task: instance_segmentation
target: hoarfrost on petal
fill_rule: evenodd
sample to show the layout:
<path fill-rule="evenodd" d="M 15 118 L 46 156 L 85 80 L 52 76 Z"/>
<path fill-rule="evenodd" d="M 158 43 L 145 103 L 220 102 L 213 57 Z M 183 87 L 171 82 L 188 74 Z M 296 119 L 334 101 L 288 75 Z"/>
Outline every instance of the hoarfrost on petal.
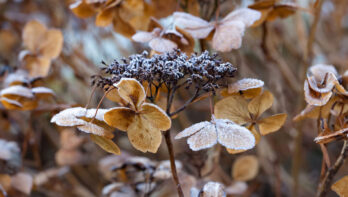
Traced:
<path fill-rule="evenodd" d="M 207 126 L 212 123 L 206 121 L 202 121 L 204 122 L 201 122 L 194 124 L 187 128 L 182 131 L 175 136 L 175 139 L 181 139 L 181 138 L 190 136 L 197 132 L 198 132 L 203 128 Z"/>
<path fill-rule="evenodd" d="M 214 146 L 217 142 L 217 134 L 216 129 L 214 124 L 210 123 L 210 124 L 206 126 L 198 132 L 188 138 L 187 142 L 192 150 L 196 151 L 200 150 Z"/>

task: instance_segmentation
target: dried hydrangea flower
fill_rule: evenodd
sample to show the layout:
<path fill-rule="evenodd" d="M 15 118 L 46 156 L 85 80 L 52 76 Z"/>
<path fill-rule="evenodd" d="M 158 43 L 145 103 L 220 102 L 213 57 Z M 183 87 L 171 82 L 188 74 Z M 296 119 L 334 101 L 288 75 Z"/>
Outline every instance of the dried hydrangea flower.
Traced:
<path fill-rule="evenodd" d="M 237 9 L 231 12 L 226 16 L 222 20 L 218 21 L 207 22 L 200 18 L 186 13 L 180 12 L 175 12 L 173 15 L 175 23 L 191 34 L 195 38 L 202 39 L 207 37 L 213 30 L 215 31 L 213 36 L 212 45 L 213 49 L 218 51 L 227 52 L 233 49 L 237 49 L 241 47 L 242 39 L 245 29 L 253 24 L 257 20 L 259 19 L 261 15 L 260 12 L 247 8 L 240 8 L 242 9 Z"/>
<path fill-rule="evenodd" d="M 177 27 L 174 29 L 165 29 L 156 19 L 152 18 L 150 22 L 150 28 L 148 32 L 144 31 L 139 31 L 131 37 L 135 42 L 147 43 L 148 41 L 150 47 L 155 51 L 160 53 L 167 52 L 171 52 L 175 49 L 179 48 L 185 52 L 189 54 L 193 53 L 194 41 L 191 35 L 186 33 L 181 29 Z"/>
<path fill-rule="evenodd" d="M 253 148 L 255 145 L 255 137 L 244 127 L 240 126 L 229 120 L 225 119 L 215 119 L 213 115 L 211 122 L 206 121 L 195 124 L 187 128 L 178 134 L 174 139 L 180 139 L 184 137 L 189 137 L 187 142 L 192 150 L 196 151 L 212 147 L 218 142 L 222 145 L 229 149 L 242 150 L 247 150 Z"/>
<path fill-rule="evenodd" d="M 108 110 L 104 116 L 104 121 L 109 125 L 122 131 L 126 131 L 131 144 L 137 149 L 144 152 L 148 152 L 156 153 L 161 143 L 162 137 L 161 131 L 167 131 L 171 126 L 171 120 L 161 108 L 151 103 L 145 103 L 146 95 L 144 88 L 137 80 L 130 78 L 122 78 L 118 83 L 114 85 L 117 89 L 120 96 L 127 104 L 130 107 L 116 107 Z"/>
<path fill-rule="evenodd" d="M 69 108 L 62 111 L 52 117 L 51 123 L 55 123 L 60 126 L 75 127 L 80 130 L 86 133 L 89 133 L 92 140 L 103 149 L 108 152 L 115 154 L 120 154 L 120 150 L 118 146 L 111 140 L 114 136 L 112 132 L 114 130 L 104 122 L 103 117 L 107 110 L 105 109 L 89 109 L 78 107 L 73 108 Z"/>
<path fill-rule="evenodd" d="M 232 177 L 235 179 L 233 180 L 242 181 L 248 181 L 253 179 L 257 176 L 259 169 L 259 163 L 257 157 L 256 157 L 252 155 L 245 155 L 247 156 L 242 156 L 238 157 L 236 161 L 234 163 L 232 169 Z"/>
<path fill-rule="evenodd" d="M 188 88 L 196 88 L 196 89 L 208 92 L 214 92 L 219 88 L 227 86 L 227 79 L 233 77 L 237 69 L 227 62 L 223 62 L 219 59 L 218 59 L 216 54 L 211 55 L 210 56 L 208 50 L 199 55 L 194 54 L 189 57 L 177 50 L 170 53 L 166 53 L 149 57 L 147 52 L 143 52 L 142 54 L 133 55 L 120 61 L 115 61 L 110 65 L 103 69 L 107 76 L 94 76 L 93 84 L 95 84 L 100 87 L 110 87 L 115 83 L 119 82 L 123 78 L 134 78 L 142 83 L 146 82 L 149 84 L 159 84 L 170 89 L 179 85 Z"/>
<path fill-rule="evenodd" d="M 264 83 L 262 80 L 250 78 L 244 78 L 242 79 L 237 81 L 237 82 L 230 84 L 229 83 L 228 89 L 223 90 L 221 93 L 223 96 L 227 96 L 239 94 L 243 96 L 243 97 L 247 99 L 252 98 L 260 94 L 262 91 L 264 84 Z"/>
<path fill-rule="evenodd" d="M 223 99 L 216 103 L 214 110 L 216 117 L 222 119 L 229 119 L 237 124 L 242 125 L 247 124 L 250 132 L 254 135 L 256 140 L 256 145 L 260 139 L 260 135 L 266 135 L 279 130 L 286 120 L 287 114 L 278 114 L 270 116 L 265 118 L 261 118 L 261 115 L 272 106 L 274 98 L 272 94 L 268 91 L 264 91 L 263 93 L 255 97 L 249 102 L 241 96 L 239 95 L 230 96 Z M 254 131 L 256 124 L 259 132 Z M 230 150 L 231 153 L 236 153 L 234 150 Z"/>
<path fill-rule="evenodd" d="M 37 21 L 34 20 L 27 23 L 23 29 L 22 38 L 25 46 L 27 50 L 20 52 L 19 58 L 23 63 L 26 70 L 28 70 L 30 77 L 43 77 L 47 76 L 51 64 L 51 60 L 58 57 L 62 49 L 63 43 L 63 36 L 60 30 L 54 29 L 47 29 L 44 25 Z"/>
<path fill-rule="evenodd" d="M 0 95 L 0 99 L 5 108 L 12 110 L 31 110 L 36 108 L 38 104 L 34 94 L 33 93 L 30 88 L 25 87 L 20 85 L 14 85 L 1 90 Z"/>

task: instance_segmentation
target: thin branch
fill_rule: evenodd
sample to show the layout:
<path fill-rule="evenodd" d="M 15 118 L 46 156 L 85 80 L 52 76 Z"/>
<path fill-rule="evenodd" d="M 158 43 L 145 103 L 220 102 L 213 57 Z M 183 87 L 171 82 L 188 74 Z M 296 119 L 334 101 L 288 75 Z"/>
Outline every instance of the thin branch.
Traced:
<path fill-rule="evenodd" d="M 333 179 L 337 172 L 343 164 L 345 160 L 348 155 L 348 141 L 346 140 L 345 140 L 339 156 L 332 167 L 329 168 L 325 174 L 324 178 L 321 181 L 318 187 L 317 195 L 315 196 L 320 197 L 321 197 L 325 196 L 328 191 L 329 187 L 330 186 Z"/>
<path fill-rule="evenodd" d="M 197 88 L 195 94 L 188 100 L 178 109 L 172 113 L 168 113 L 170 117 L 171 117 L 177 114 L 186 109 L 186 107 L 192 103 L 199 95 L 200 88 Z"/>

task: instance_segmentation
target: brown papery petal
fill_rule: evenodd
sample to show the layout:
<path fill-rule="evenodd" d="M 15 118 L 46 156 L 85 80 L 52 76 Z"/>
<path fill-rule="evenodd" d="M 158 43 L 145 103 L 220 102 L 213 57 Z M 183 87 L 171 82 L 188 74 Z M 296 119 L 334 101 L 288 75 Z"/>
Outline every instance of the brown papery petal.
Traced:
<path fill-rule="evenodd" d="M 248 181 L 253 179 L 257 176 L 259 169 L 259 164 L 258 160 L 255 156 L 251 155 L 246 155 L 248 156 L 242 156 L 238 157 L 236 161 L 234 162 L 232 170 L 232 175 L 234 179 L 234 180 L 241 181 Z"/>
<path fill-rule="evenodd" d="M 257 118 L 261 115 L 261 114 L 272 106 L 274 98 L 272 94 L 272 93 L 266 90 L 260 95 L 256 97 L 249 102 L 248 107 L 249 112 L 256 116 L 254 117 Z"/>
<path fill-rule="evenodd" d="M 216 103 L 215 108 L 214 106 L 215 117 L 219 119 L 227 119 L 231 120 L 237 124 L 243 124 L 249 121 L 250 120 L 250 116 L 247 108 L 248 104 L 246 100 L 242 97 L 238 95 L 233 95 L 235 96 L 230 96 L 223 99 Z"/>
<path fill-rule="evenodd" d="M 279 130 L 284 123 L 286 119 L 287 115 L 288 114 L 276 114 L 258 121 L 258 125 L 260 130 L 261 135 L 266 135 L 268 134 L 276 131 Z"/>
<path fill-rule="evenodd" d="M 113 28 L 115 32 L 119 33 L 124 36 L 130 39 L 136 32 L 134 28 L 126 21 L 124 20 L 120 17 L 118 12 L 116 12 L 113 21 Z"/>
<path fill-rule="evenodd" d="M 43 24 L 37 21 L 33 20 L 31 21 L 29 21 L 25 26 L 23 30 L 22 37 L 24 44 L 32 53 L 35 53 L 38 48 L 43 40 L 43 38 L 45 34 L 47 29 L 46 28 Z"/>
<path fill-rule="evenodd" d="M 309 86 L 308 82 L 306 81 L 305 80 L 304 87 L 304 93 L 306 102 L 311 105 L 318 106 L 322 106 L 326 104 L 330 99 L 332 95 L 332 92 L 324 93 L 318 93 L 313 91 Z"/>
<path fill-rule="evenodd" d="M 143 87 L 136 79 L 130 78 L 123 78 L 115 85 L 118 88 L 118 92 L 121 97 L 128 103 L 132 106 L 134 110 L 139 110 L 140 106 L 145 100 L 146 96 L 145 91 Z"/>
<path fill-rule="evenodd" d="M 141 107 L 141 111 L 140 112 L 143 119 L 147 121 L 146 122 L 147 124 L 151 124 L 151 127 L 153 127 L 162 131 L 165 131 L 171 128 L 171 120 L 161 108 L 153 104 L 148 103 L 144 103 Z"/>
<path fill-rule="evenodd" d="M 28 55 L 24 57 L 23 61 L 25 69 L 29 71 L 29 75 L 32 77 L 46 77 L 49 71 L 51 63 L 50 59 L 45 57 L 40 57 L 29 55 Z"/>
<path fill-rule="evenodd" d="M 119 148 L 112 140 L 101 136 L 90 134 L 90 137 L 92 141 L 93 141 L 100 147 L 107 152 L 118 155 L 122 154 Z"/>
<path fill-rule="evenodd" d="M 345 197 L 348 196 L 348 186 L 347 188 L 348 182 L 348 176 L 345 176 L 339 180 L 332 185 L 331 188 L 334 191 L 341 197 Z"/>
<path fill-rule="evenodd" d="M 113 8 L 108 8 L 110 9 L 106 9 L 99 12 L 96 18 L 95 25 L 101 27 L 105 27 L 111 24 L 114 17 L 115 11 L 115 9 Z"/>
<path fill-rule="evenodd" d="M 90 5 L 83 0 L 79 0 L 77 1 L 69 6 L 69 7 L 76 16 L 80 18 L 87 18 L 93 16 L 95 14 L 95 10 L 94 10 L 92 5 Z"/>
<path fill-rule="evenodd" d="M 62 49 L 63 43 L 63 36 L 61 31 L 56 29 L 49 29 L 45 34 L 42 40 L 38 49 L 40 54 L 44 57 L 49 59 L 53 59 L 58 57 Z"/>
<path fill-rule="evenodd" d="M 135 116 L 134 120 L 128 128 L 127 131 L 128 137 L 131 143 L 136 149 L 141 151 L 143 152 L 147 152 L 156 153 L 161 143 L 162 137 L 161 131 L 155 128 L 151 127 L 151 124 L 146 123 L 147 120 L 142 119 L 139 115 Z"/>
<path fill-rule="evenodd" d="M 242 8 L 234 10 L 227 15 L 227 16 L 220 22 L 225 23 L 232 21 L 239 21 L 243 22 L 246 27 L 248 27 L 250 26 L 261 17 L 261 13 L 258 11 L 252 9 L 246 8 Z"/>
<path fill-rule="evenodd" d="M 104 114 L 104 121 L 109 125 L 113 127 L 123 131 L 127 131 L 127 130 L 130 125 L 134 120 L 136 114 L 135 113 L 135 112 L 128 108 L 122 107 L 116 107 L 118 108 L 113 108 Z"/>

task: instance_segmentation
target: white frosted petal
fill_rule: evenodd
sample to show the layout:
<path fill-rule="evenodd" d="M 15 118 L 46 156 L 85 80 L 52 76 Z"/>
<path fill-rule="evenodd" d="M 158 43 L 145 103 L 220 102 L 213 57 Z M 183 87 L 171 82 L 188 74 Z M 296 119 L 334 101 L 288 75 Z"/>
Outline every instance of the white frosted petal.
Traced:
<path fill-rule="evenodd" d="M 203 196 L 206 197 L 225 197 L 226 195 L 224 191 L 224 187 L 221 183 L 215 182 L 209 182 L 205 184 L 203 188 Z"/>
<path fill-rule="evenodd" d="M 6 88 L 2 90 L 1 89 L 0 96 L 1 96 L 5 97 L 10 95 L 21 96 L 19 97 L 33 98 L 34 96 L 30 89 L 26 87 L 18 85 L 14 85 L 16 86 L 11 86 Z"/>
<path fill-rule="evenodd" d="M 175 139 L 181 139 L 181 138 L 190 136 L 199 131 L 203 128 L 207 126 L 212 123 L 206 121 L 202 121 L 204 122 L 201 122 L 194 124 L 187 128 L 182 131 L 175 136 Z"/>
<path fill-rule="evenodd" d="M 228 22 L 231 21 L 239 21 L 243 22 L 246 27 L 248 27 L 250 26 L 261 17 L 261 13 L 258 11 L 252 9 L 246 8 L 242 8 L 233 11 L 226 16 L 222 21 L 222 23 Z"/>
<path fill-rule="evenodd" d="M 154 34 L 153 34 L 150 32 L 138 31 L 140 32 L 138 32 L 132 36 L 132 39 L 137 42 L 141 42 L 143 43 L 150 42 L 151 40 L 155 38 Z"/>
<path fill-rule="evenodd" d="M 55 95 L 54 91 L 52 89 L 44 87 L 36 87 L 31 89 L 32 91 L 32 93 L 37 94 L 48 94 Z"/>
<path fill-rule="evenodd" d="M 217 134 L 214 123 L 213 125 L 211 122 L 210 124 L 206 126 L 198 132 L 188 138 L 187 142 L 192 150 L 196 151 L 200 150 L 214 146 L 217 142 Z"/>
<path fill-rule="evenodd" d="M 155 38 L 150 41 L 149 46 L 154 50 L 161 53 L 166 52 L 170 52 L 177 48 L 177 44 L 167 39 L 163 38 Z"/>
<path fill-rule="evenodd" d="M 255 145 L 255 138 L 253 134 L 247 129 L 246 128 L 233 123 L 232 121 L 226 120 L 217 119 L 216 122 L 216 126 L 218 138 L 219 143 L 230 149 L 239 150 L 247 150 L 253 148 Z"/>
<path fill-rule="evenodd" d="M 242 42 L 242 38 L 244 34 L 245 28 L 245 24 L 240 21 L 232 21 L 225 24 L 223 24 L 219 25 L 216 29 L 216 31 L 213 37 L 212 44 L 213 49 L 218 50 L 216 51 L 226 52 L 230 51 L 233 49 L 237 49 L 241 47 Z"/>
<path fill-rule="evenodd" d="M 175 12 L 173 15 L 174 21 L 176 25 L 184 29 L 184 30 L 192 35 L 192 37 L 202 39 L 202 38 L 206 38 L 209 34 L 214 28 L 214 25 L 198 17 L 182 12 Z"/>
<path fill-rule="evenodd" d="M 87 122 L 85 121 L 76 117 L 84 117 L 87 111 L 85 108 L 80 107 L 76 107 L 74 108 L 69 108 L 62 111 L 52 117 L 51 122 L 51 123 L 55 123 L 60 126 L 74 126 L 83 125 Z"/>
<path fill-rule="evenodd" d="M 233 93 L 246 90 L 257 88 L 260 88 L 264 86 L 264 82 L 262 80 L 250 78 L 244 78 L 236 82 L 229 86 L 229 90 L 228 88 L 229 93 Z"/>

